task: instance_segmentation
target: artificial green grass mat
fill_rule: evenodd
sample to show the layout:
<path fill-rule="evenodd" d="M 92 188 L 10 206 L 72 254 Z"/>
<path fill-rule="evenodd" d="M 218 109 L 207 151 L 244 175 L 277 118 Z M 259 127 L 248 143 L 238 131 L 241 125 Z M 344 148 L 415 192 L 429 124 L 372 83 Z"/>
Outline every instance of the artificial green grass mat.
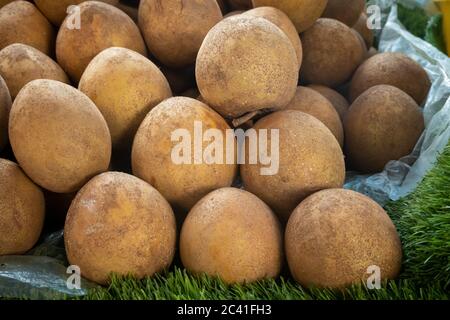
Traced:
<path fill-rule="evenodd" d="M 414 192 L 399 201 L 389 203 L 386 208 L 396 225 L 401 237 L 404 255 L 404 270 L 401 277 L 412 280 L 418 284 L 424 284 L 436 281 L 442 282 L 446 288 L 450 288 L 450 146 L 447 146 L 443 153 L 439 158 L 435 168 L 431 170 Z"/>
<path fill-rule="evenodd" d="M 370 290 L 361 285 L 356 285 L 342 292 L 319 289 L 308 290 L 290 280 L 280 279 L 263 281 L 255 284 L 227 286 L 219 280 L 204 276 L 199 277 L 190 275 L 184 270 L 177 268 L 173 271 L 151 278 L 136 280 L 130 277 L 122 278 L 114 277 L 110 287 L 92 290 L 84 299 L 223 299 L 261 299 L 265 300 L 294 299 L 298 300 L 313 299 L 327 300 L 332 299 L 355 299 L 359 300 L 372 299 L 390 300 L 395 299 L 449 299 L 450 275 L 450 145 L 448 145 L 440 156 L 435 167 L 427 175 L 415 191 L 405 198 L 395 202 L 388 203 L 386 208 L 397 227 L 403 244 L 404 256 L 403 270 L 399 281 L 386 282 L 380 290 Z"/>
<path fill-rule="evenodd" d="M 195 277 L 184 270 L 176 268 L 175 271 L 142 280 L 137 280 L 130 278 L 113 278 L 111 285 L 105 289 L 97 289 L 81 299 L 92 300 L 222 300 L 417 300 L 449 300 L 449 295 L 441 285 L 437 283 L 430 284 L 420 288 L 408 280 L 392 281 L 384 284 L 380 290 L 370 290 L 363 286 L 354 286 L 341 292 L 327 289 L 305 289 L 292 281 L 288 281 L 284 279 L 262 281 L 254 284 L 227 286 L 218 279 L 205 276 Z"/>

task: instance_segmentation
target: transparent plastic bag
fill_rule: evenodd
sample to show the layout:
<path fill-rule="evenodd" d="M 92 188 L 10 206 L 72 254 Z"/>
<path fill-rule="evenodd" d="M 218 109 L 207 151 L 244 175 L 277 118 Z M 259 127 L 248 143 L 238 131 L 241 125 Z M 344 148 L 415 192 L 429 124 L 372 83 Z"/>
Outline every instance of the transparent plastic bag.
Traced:
<path fill-rule="evenodd" d="M 0 256 L 0 298 L 48 299 L 59 299 L 67 297 L 73 297 L 85 295 L 89 289 L 96 287 L 96 285 L 81 278 L 80 289 L 74 289 L 66 284 L 72 274 L 67 272 L 67 264 L 63 238 L 63 231 L 50 234 L 43 242 L 25 255 L 19 256 Z"/>
<path fill-rule="evenodd" d="M 405 157 L 397 161 L 390 161 L 382 172 L 372 175 L 360 175 L 354 172 L 348 173 L 345 187 L 365 194 L 371 197 L 381 204 L 385 203 L 389 200 L 397 200 L 413 191 L 426 174 L 433 166 L 442 151 L 449 141 L 450 133 L 450 59 L 437 49 L 423 40 L 414 36 L 402 26 L 397 17 L 397 6 L 393 0 L 373 0 L 372 4 L 380 5 L 383 14 L 389 13 L 380 35 L 379 52 L 402 52 L 423 66 L 432 81 L 432 86 L 423 108 L 426 126 L 425 130 L 411 155 Z M 409 5 L 417 2 L 432 11 L 433 5 L 431 1 L 416 1 L 408 0 Z"/>

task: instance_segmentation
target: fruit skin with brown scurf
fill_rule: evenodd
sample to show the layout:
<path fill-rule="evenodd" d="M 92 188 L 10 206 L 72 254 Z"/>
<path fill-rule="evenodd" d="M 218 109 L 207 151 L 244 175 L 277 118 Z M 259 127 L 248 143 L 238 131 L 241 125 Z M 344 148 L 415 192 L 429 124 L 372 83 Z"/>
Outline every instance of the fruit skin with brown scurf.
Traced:
<path fill-rule="evenodd" d="M 212 27 L 222 20 L 223 16 L 217 1 L 150 0 L 142 0 L 139 9 L 139 25 L 149 49 L 154 56 L 161 62 L 170 67 L 177 68 L 186 67 L 195 63 L 196 57 L 202 43 L 206 35 Z"/>
<path fill-rule="evenodd" d="M 363 11 L 364 11 L 366 2 L 365 0 L 328 0 L 328 3 L 321 17 L 335 19 L 351 27 L 355 24 Z"/>
<path fill-rule="evenodd" d="M 328 0 L 253 0 L 254 7 L 269 6 L 277 8 L 286 13 L 292 21 L 296 27 L 298 33 L 302 33 L 313 25 L 316 20 L 321 16 L 327 4 Z"/>
<path fill-rule="evenodd" d="M 34 0 L 35 4 L 39 9 L 47 18 L 51 22 L 56 26 L 60 26 L 68 14 L 67 9 L 72 5 L 77 5 L 81 3 L 86 0 L 84 0 Z M 95 0 L 97 1 L 104 2 L 113 5 L 117 5 L 119 2 L 119 0 Z"/>
<path fill-rule="evenodd" d="M 265 203 L 249 192 L 234 188 L 222 188 L 207 195 L 196 204 L 189 213 L 183 225 L 180 238 L 180 251 L 183 264 L 188 270 L 197 274 L 205 273 L 211 276 L 218 276 L 227 283 L 248 283 L 269 278 L 274 278 L 279 274 L 283 260 L 282 239 L 280 225 L 275 215 Z"/>
<path fill-rule="evenodd" d="M 34 182 L 48 190 L 59 193 L 68 193 L 76 191 L 84 185 L 91 177 L 108 169 L 111 153 L 111 137 L 105 120 L 93 102 L 84 94 L 72 87 L 64 83 L 52 80 L 39 79 L 28 83 L 19 93 L 14 102 L 10 113 L 9 126 L 9 135 L 12 148 L 21 167 Z"/>
<path fill-rule="evenodd" d="M 18 1 L 16 0 L 0 0 L 0 8 L 1 8 L 6 5 L 14 1 Z"/>
<path fill-rule="evenodd" d="M 196 69 L 196 77 L 199 90 L 202 96 L 208 104 L 223 116 L 236 118 L 249 112 L 265 109 L 277 110 L 285 107 L 294 96 L 298 80 L 298 63 L 297 56 L 291 42 L 284 32 L 275 25 L 266 19 L 241 15 L 226 18 L 216 25 L 207 35 L 201 47 L 197 58 Z"/>
<path fill-rule="evenodd" d="M 353 76 L 350 89 L 350 101 L 355 101 L 356 98 L 368 89 L 377 85 L 390 85 L 396 87 L 410 95 L 420 105 L 425 101 L 431 86 L 430 80 L 426 72 L 421 65 L 402 53 L 388 52 L 377 54 L 364 62 L 357 70 Z"/>
<path fill-rule="evenodd" d="M 345 97 L 343 96 L 338 92 L 332 89 L 325 86 L 320 85 L 316 85 L 312 84 L 314 85 L 309 85 L 308 87 L 318 92 L 330 101 L 340 116 L 342 123 L 349 108 L 349 104 Z"/>
<path fill-rule="evenodd" d="M 13 255 L 22 254 L 31 249 L 38 240 L 42 230 L 45 216 L 45 203 L 43 194 L 40 188 L 33 183 L 23 172 L 17 164 L 8 160 L 0 159 L 0 255 Z"/>
<path fill-rule="evenodd" d="M 255 165 L 247 163 L 241 166 L 241 176 L 243 181 L 244 189 L 256 195 L 271 207 L 278 216 L 282 222 L 286 222 L 295 207 L 305 198 L 313 193 L 323 189 L 343 187 L 345 177 L 345 168 L 343 152 L 338 142 L 331 132 L 323 123 L 312 116 L 296 110 L 284 110 L 269 115 L 259 120 L 253 128 L 260 134 L 260 129 L 267 129 L 268 140 L 267 145 L 271 145 L 273 139 L 271 130 L 279 129 L 279 171 L 273 175 L 261 175 L 261 163 Z M 246 150 L 246 159 L 248 159 L 248 150 Z"/>
<path fill-rule="evenodd" d="M 33 80 L 42 79 L 51 79 L 70 84 L 70 82 L 67 76 L 60 66 L 50 58 L 38 50 L 25 44 L 16 43 L 5 48 L 0 51 L 0 75 L 5 79 L 11 94 L 12 99 L 14 99 L 22 88 L 28 83 Z"/>
<path fill-rule="evenodd" d="M 12 103 L 10 94 L 8 88 L 4 80 L 0 75 L 0 150 L 1 152 L 8 142 L 8 125 L 9 115 Z"/>
<path fill-rule="evenodd" d="M 346 139 L 346 154 L 352 168 L 365 173 L 380 172 L 390 160 L 397 160 L 411 153 L 424 129 L 424 119 L 420 108 L 411 97 L 396 87 L 384 85 L 379 85 L 369 89 L 357 98 L 348 111 L 344 124 Z"/>
<path fill-rule="evenodd" d="M 172 96 L 170 87 L 166 79 L 157 66 L 147 58 L 129 49 L 113 47 L 103 51 L 93 59 L 84 72 L 79 84 L 79 90 L 87 95 L 97 106 L 107 122 L 112 138 L 113 147 L 119 150 L 130 151 L 134 136 L 140 124 L 151 109 L 164 100 Z"/>
<path fill-rule="evenodd" d="M 174 213 L 168 203 L 159 192 L 147 183 L 133 176 L 124 173 L 108 172 L 95 177 L 82 188 L 72 203 L 68 213 L 64 230 L 65 245 L 69 262 L 80 267 L 82 276 L 101 284 L 109 283 L 111 272 L 124 276 L 130 274 L 139 279 L 157 273 L 170 266 L 175 252 L 176 228 Z"/>
<path fill-rule="evenodd" d="M 300 69 L 302 62 L 303 57 L 302 46 L 300 38 L 298 33 L 295 27 L 289 18 L 285 13 L 280 10 L 273 7 L 259 7 L 242 13 L 245 15 L 264 18 L 268 20 L 277 26 L 287 35 L 293 46 L 296 52 L 299 65 L 299 69 Z"/>
<path fill-rule="evenodd" d="M 39 50 L 48 56 L 52 56 L 55 43 L 55 32 L 52 26 L 46 18 L 42 14 L 32 3 L 25 1 L 13 1 L 0 9 L 0 50 L 11 44 L 18 43 L 26 44 Z"/>
<path fill-rule="evenodd" d="M 319 93 L 310 88 L 299 86 L 293 100 L 286 106 L 285 110 L 297 110 L 313 116 L 322 122 L 333 134 L 339 143 L 341 147 L 343 147 L 344 141 L 344 133 L 343 126 L 338 113 L 329 100 Z"/>
<path fill-rule="evenodd" d="M 71 29 L 70 18 L 66 18 L 62 24 L 59 30 L 56 43 L 56 51 L 57 61 L 75 83 L 78 83 L 85 69 L 93 58 L 102 51 L 110 47 L 123 47 L 137 52 L 145 56 L 147 51 L 145 44 L 138 27 L 128 15 L 119 9 L 111 5 L 105 3 L 94 1 L 87 1 L 79 4 L 81 21 L 81 29 L 75 28 Z"/>
<path fill-rule="evenodd" d="M 176 207 L 188 210 L 205 195 L 218 188 L 231 186 L 237 171 L 236 162 L 233 158 L 233 164 L 226 164 L 226 148 L 223 152 L 223 160 L 222 164 L 213 163 L 208 165 L 204 160 L 203 153 L 211 142 L 203 141 L 201 148 L 201 164 L 195 164 L 194 140 L 196 136 L 194 122 L 199 122 L 202 126 L 203 133 L 210 129 L 218 129 L 223 135 L 225 145 L 226 130 L 231 129 L 222 117 L 204 103 L 188 97 L 174 97 L 164 101 L 151 110 L 139 128 L 133 143 L 132 156 L 132 164 L 133 174 L 146 181 L 156 188 L 170 203 Z M 172 140 L 172 134 L 178 130 L 185 130 L 190 135 L 191 139 L 187 146 L 192 146 L 190 154 L 186 163 L 178 163 L 173 161 L 173 152 L 177 155 L 175 147 L 182 142 L 178 140 Z"/>
<path fill-rule="evenodd" d="M 379 266 L 381 273 L 381 281 L 396 278 L 400 272 L 402 260 L 402 250 L 399 236 L 395 227 L 388 215 L 378 204 L 371 199 L 354 191 L 341 189 L 327 189 L 314 194 L 303 201 L 294 211 L 287 225 L 285 236 L 285 245 L 288 264 L 294 279 L 303 286 L 324 288 L 343 289 L 353 284 L 366 283 L 369 276 L 368 270 L 369 266 Z"/>
<path fill-rule="evenodd" d="M 301 72 L 301 77 L 307 84 L 319 84 L 331 87 L 335 87 L 344 83 L 349 80 L 364 58 L 366 52 L 364 51 L 356 32 L 344 24 L 334 19 L 320 18 L 314 24 L 314 25 L 302 34 L 303 54 L 303 62 Z"/>

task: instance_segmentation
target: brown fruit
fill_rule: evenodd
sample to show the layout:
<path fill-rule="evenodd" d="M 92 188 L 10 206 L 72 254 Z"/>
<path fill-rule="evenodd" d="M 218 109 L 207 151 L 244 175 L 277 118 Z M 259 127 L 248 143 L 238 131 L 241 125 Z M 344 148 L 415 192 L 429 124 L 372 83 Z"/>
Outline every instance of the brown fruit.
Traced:
<path fill-rule="evenodd" d="M 177 97 L 165 100 L 150 111 L 138 130 L 133 144 L 132 157 L 132 166 L 134 174 L 154 186 L 174 206 L 189 210 L 193 205 L 209 192 L 222 187 L 231 186 L 237 171 L 236 160 L 232 159 L 232 164 L 226 164 L 226 150 L 216 150 L 216 156 L 222 156 L 222 161 L 212 161 L 209 165 L 204 156 L 211 142 L 203 140 L 200 157 L 196 162 L 195 140 L 198 135 L 195 122 L 199 123 L 202 127 L 201 135 L 209 129 L 217 129 L 222 133 L 225 145 L 226 130 L 231 129 L 223 118 L 205 104 L 197 100 L 185 97 Z M 181 131 L 189 137 L 185 137 L 177 134 Z M 173 157 L 178 157 L 179 161 L 175 161 Z"/>
<path fill-rule="evenodd" d="M 397 160 L 410 154 L 422 133 L 424 129 L 424 119 L 420 108 L 410 96 L 397 88 L 385 85 L 379 85 L 369 89 L 356 99 L 349 109 L 344 123 L 346 139 L 346 154 L 353 168 L 362 172 L 380 172 L 390 160 Z"/>
<path fill-rule="evenodd" d="M 306 83 L 320 84 L 331 87 L 335 87 L 343 83 L 349 79 L 362 61 L 365 53 L 357 36 L 352 30 L 344 24 L 336 20 L 325 18 L 321 18 L 310 28 L 302 34 L 303 54 L 303 62 L 301 72 L 301 76 Z"/>
<path fill-rule="evenodd" d="M 132 275 L 139 279 L 157 273 L 170 266 L 175 252 L 176 230 L 174 214 L 170 206 L 157 190 L 145 182 L 128 174 L 115 172 L 108 172 L 95 177 L 82 188 L 72 203 L 68 213 L 64 230 L 66 251 L 69 263 L 80 267 L 83 276 L 100 284 L 107 284 L 110 280 L 111 273 L 122 275 Z"/>
<path fill-rule="evenodd" d="M 381 272 L 381 281 L 396 278 L 400 271 L 402 259 L 402 252 L 400 240 L 395 227 L 387 214 L 376 202 L 365 196 L 353 191 L 341 189 L 331 189 L 318 192 L 304 200 L 294 211 L 286 227 L 285 240 L 286 254 L 290 270 L 295 280 L 305 287 L 331 288 L 342 289 L 353 284 L 366 283 L 369 276 L 378 267 Z"/>
<path fill-rule="evenodd" d="M 12 103 L 10 94 L 7 86 L 3 78 L 0 75 L 0 152 L 5 147 L 8 141 L 8 125 L 9 115 Z"/>
<path fill-rule="evenodd" d="M 216 1 L 194 1 L 172 0 L 142 0 L 139 9 L 139 26 L 142 31 L 149 49 L 154 56 L 165 65 L 176 68 L 185 67 L 194 64 L 196 59 L 197 54 L 204 39 L 209 30 L 223 18 L 220 8 Z"/>
<path fill-rule="evenodd" d="M 60 26 L 66 17 L 68 13 L 68 8 L 73 5 L 77 5 L 85 1 L 85 0 L 34 0 L 35 4 L 39 9 L 48 19 L 51 22 L 56 26 Z M 119 2 L 119 0 L 95 0 L 98 1 L 108 3 L 116 6 Z"/>
<path fill-rule="evenodd" d="M 271 114 L 259 120 L 253 128 L 260 137 L 260 129 L 267 129 L 268 146 L 278 142 L 279 165 L 279 170 L 272 175 L 262 175 L 261 168 L 265 167 L 261 163 L 251 164 L 247 161 L 241 168 L 241 175 L 245 189 L 255 194 L 269 205 L 279 215 L 280 219 L 286 222 L 293 209 L 305 198 L 311 194 L 323 189 L 342 187 L 345 177 L 345 167 L 343 154 L 338 142 L 329 129 L 321 122 L 312 116 L 296 110 L 286 110 Z M 273 139 L 274 130 L 279 130 L 279 141 Z M 246 148 L 246 159 L 249 159 L 248 148 Z"/>
<path fill-rule="evenodd" d="M 295 25 L 297 29 L 298 33 L 302 33 L 313 25 L 316 20 L 320 17 L 325 9 L 328 0 L 253 0 L 254 7 L 269 6 L 277 8 L 286 13 Z"/>
<path fill-rule="evenodd" d="M 339 143 L 341 147 L 343 147 L 344 139 L 344 133 L 342 123 L 338 113 L 329 100 L 319 93 L 312 89 L 305 87 L 299 86 L 293 100 L 286 106 L 285 110 L 297 110 L 311 115 L 322 122 L 333 134 Z"/>
<path fill-rule="evenodd" d="M 199 90 L 207 103 L 221 114 L 228 117 L 238 117 L 246 113 L 263 109 L 280 109 L 287 105 L 294 95 L 298 80 L 298 62 L 296 53 L 289 39 L 284 32 L 266 19 L 241 15 L 228 18 L 217 24 L 207 35 L 198 54 L 196 68 L 196 77 Z"/>
<path fill-rule="evenodd" d="M 322 15 L 323 17 L 328 18 L 335 19 L 351 27 L 355 24 L 363 11 L 364 11 L 366 2 L 365 0 L 329 0 L 325 9 Z"/>
<path fill-rule="evenodd" d="M 269 278 L 275 278 L 280 272 L 283 257 L 281 232 L 279 223 L 276 217 L 267 205 L 251 193 L 236 188 L 222 188 L 209 194 L 198 202 L 188 215 L 183 225 L 180 238 L 180 252 L 183 265 L 190 271 L 198 274 L 205 273 L 211 276 L 218 276 L 227 283 L 248 283 Z"/>
<path fill-rule="evenodd" d="M 15 255 L 22 254 L 31 249 L 38 240 L 42 230 L 45 214 L 45 203 L 43 193 L 22 171 L 18 165 L 8 160 L 0 159 L 0 255 Z"/>
<path fill-rule="evenodd" d="M 368 49 L 366 45 L 365 41 L 361 35 L 354 29 L 351 29 L 351 30 L 358 39 L 360 43 L 361 47 L 361 50 L 363 57 L 362 61 L 364 61 L 367 56 L 368 53 Z"/>
<path fill-rule="evenodd" d="M 0 9 L 0 50 L 11 44 L 18 43 L 26 44 L 35 48 L 47 55 L 52 56 L 53 54 L 55 38 L 55 32 L 52 26 L 37 8 L 32 3 L 25 1 L 13 1 Z"/>
<path fill-rule="evenodd" d="M 93 176 L 107 170 L 109 164 L 111 152 L 111 138 L 106 122 L 100 112 L 89 98 L 79 91 L 68 85 L 57 81 L 40 79 L 28 83 L 20 92 L 16 98 L 10 113 L 9 128 L 9 135 L 12 148 L 21 167 L 33 181 L 48 190 L 59 193 L 69 193 L 78 190 Z"/>
<path fill-rule="evenodd" d="M 79 90 L 86 94 L 96 105 L 104 116 L 110 130 L 112 138 L 113 147 L 123 150 L 131 150 L 131 145 L 135 134 L 139 126 L 149 111 L 162 101 L 172 96 L 170 87 L 166 79 L 157 66 L 145 57 L 129 49 L 113 47 L 103 51 L 93 59 L 84 72 L 79 84 Z"/>
<path fill-rule="evenodd" d="M 369 59 L 379 53 L 377 49 L 373 47 L 371 47 L 368 51 L 366 56 L 366 60 Z"/>
<path fill-rule="evenodd" d="M 349 107 L 349 104 L 345 97 L 343 96 L 338 92 L 332 89 L 325 86 L 319 85 L 309 85 L 308 87 L 320 93 L 321 94 L 330 101 L 338 113 L 342 122 L 344 119 Z"/>
<path fill-rule="evenodd" d="M 6 5 L 14 1 L 19 1 L 17 0 L 0 0 L 0 8 L 1 8 Z"/>
<path fill-rule="evenodd" d="M 259 7 L 245 12 L 244 15 L 247 15 L 257 17 L 261 17 L 267 19 L 278 27 L 287 35 L 293 46 L 296 52 L 299 65 L 299 69 L 301 67 L 303 55 L 302 50 L 302 46 L 300 38 L 298 33 L 295 27 L 289 18 L 285 13 L 278 9 L 271 7 Z"/>
<path fill-rule="evenodd" d="M 22 88 L 28 83 L 33 80 L 42 79 L 51 79 L 70 84 L 68 77 L 58 64 L 50 58 L 38 50 L 27 45 L 17 43 L 9 46 L 0 51 L 0 75 L 5 79 L 11 94 L 12 99 L 14 99 Z"/>
<path fill-rule="evenodd" d="M 66 18 L 60 27 L 56 43 L 56 49 L 57 61 L 72 79 L 77 83 L 80 79 L 85 69 L 93 58 L 102 51 L 110 47 L 124 47 L 135 51 L 146 56 L 146 49 L 144 41 L 137 26 L 129 16 L 119 9 L 111 5 L 95 1 L 86 1 L 79 5 L 80 11 L 81 29 L 74 28 L 71 24 L 71 18 Z M 69 17 L 77 13 L 75 12 L 68 16 Z"/>
<path fill-rule="evenodd" d="M 367 15 L 363 12 L 360 16 L 356 23 L 356 24 L 353 25 L 353 29 L 357 31 L 362 37 L 363 38 L 366 45 L 367 49 L 369 49 L 373 46 L 374 40 L 374 35 L 372 30 L 367 27 Z"/>
<path fill-rule="evenodd" d="M 429 77 L 421 65 L 402 53 L 387 52 L 378 54 L 367 60 L 361 65 L 355 73 L 351 82 L 350 93 L 350 100 L 353 101 L 360 95 L 368 89 L 377 85 L 390 85 L 396 87 L 410 95 L 420 106 L 424 101 L 428 94 L 431 84 Z"/>

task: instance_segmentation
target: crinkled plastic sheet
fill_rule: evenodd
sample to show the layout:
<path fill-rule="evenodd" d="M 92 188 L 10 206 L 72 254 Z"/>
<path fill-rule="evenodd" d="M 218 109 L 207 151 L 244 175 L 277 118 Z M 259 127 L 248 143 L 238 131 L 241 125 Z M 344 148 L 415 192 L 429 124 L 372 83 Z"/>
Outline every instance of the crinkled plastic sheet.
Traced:
<path fill-rule="evenodd" d="M 435 162 L 438 155 L 446 145 L 450 136 L 450 63 L 449 58 L 427 43 L 407 32 L 397 19 L 397 8 L 393 0 L 373 0 L 372 4 L 378 4 L 382 11 L 384 27 L 380 36 L 379 51 L 403 52 L 422 65 L 428 73 L 433 83 L 429 96 L 424 107 L 424 112 L 426 123 L 426 129 L 412 154 L 398 161 L 392 161 L 388 164 L 383 172 L 370 176 L 349 172 L 345 188 L 353 189 L 368 195 L 382 204 L 391 199 L 397 199 L 411 192 Z M 50 299 L 58 299 L 64 297 L 74 297 L 86 294 L 89 289 L 96 285 L 82 279 L 80 290 L 71 290 L 67 288 L 66 281 L 71 274 L 67 274 L 67 263 L 64 248 L 62 232 L 58 232 L 47 237 L 43 243 L 24 256 L 8 256 L 0 257 L 0 297 L 7 298 Z M 421 5 L 429 10 L 433 10 L 432 2 L 425 0 L 405 0 L 405 2 Z"/>
<path fill-rule="evenodd" d="M 372 175 L 360 175 L 354 172 L 348 173 L 345 187 L 366 194 L 381 204 L 385 203 L 389 200 L 396 200 L 410 193 L 433 166 L 437 158 L 449 141 L 450 135 L 450 58 L 428 43 L 408 32 L 397 19 L 397 5 L 391 0 L 371 1 L 385 11 L 390 7 L 390 12 L 380 36 L 379 51 L 384 52 L 402 52 L 421 64 L 427 72 L 432 82 L 432 87 L 423 108 L 426 128 L 422 136 L 419 140 L 412 154 L 397 161 L 390 161 L 383 172 Z M 421 0 L 420 4 L 429 10 L 433 10 L 433 2 Z M 415 1 L 405 1 L 411 5 Z"/>
<path fill-rule="evenodd" d="M 44 299 L 59 299 L 67 297 L 73 297 L 85 295 L 89 289 L 94 288 L 96 285 L 85 280 L 81 279 L 80 289 L 69 289 L 67 285 L 67 280 L 71 274 L 67 274 L 67 263 L 63 240 L 63 231 L 50 234 L 43 242 L 43 243 L 32 250 L 27 255 L 17 256 L 0 256 L 0 298 L 7 298 Z"/>

